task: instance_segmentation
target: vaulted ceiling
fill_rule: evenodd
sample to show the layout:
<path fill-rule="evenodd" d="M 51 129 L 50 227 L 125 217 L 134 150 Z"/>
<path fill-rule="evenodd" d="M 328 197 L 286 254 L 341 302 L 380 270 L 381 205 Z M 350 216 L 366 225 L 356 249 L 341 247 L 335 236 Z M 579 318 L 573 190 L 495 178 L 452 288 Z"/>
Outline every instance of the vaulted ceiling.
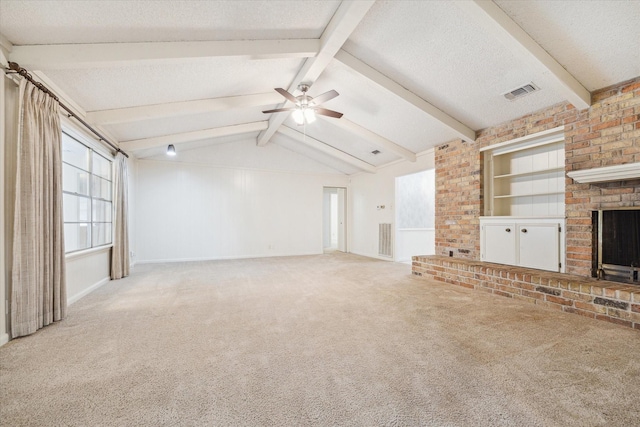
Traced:
<path fill-rule="evenodd" d="M 379 166 L 400 159 L 414 161 L 416 154 L 455 138 L 473 141 L 477 131 L 567 100 L 582 109 L 590 105 L 590 92 L 640 75 L 640 1 L 339 1 L 0 1 L 0 31 L 5 60 L 17 62 L 67 100 L 80 113 L 135 157 L 159 157 L 172 142 L 180 153 L 216 144 L 252 156 L 273 144 L 312 159 L 333 171 L 350 174 L 362 171 L 374 173 Z M 282 87 L 297 95 L 297 84 L 309 83 L 311 97 L 335 88 L 340 94 L 324 106 L 345 113 L 341 119 L 323 118 L 303 127 L 297 126 L 288 113 L 262 114 L 262 110 L 290 106 L 273 88 Z M 541 89 L 511 102 L 503 94 L 530 82 Z"/>

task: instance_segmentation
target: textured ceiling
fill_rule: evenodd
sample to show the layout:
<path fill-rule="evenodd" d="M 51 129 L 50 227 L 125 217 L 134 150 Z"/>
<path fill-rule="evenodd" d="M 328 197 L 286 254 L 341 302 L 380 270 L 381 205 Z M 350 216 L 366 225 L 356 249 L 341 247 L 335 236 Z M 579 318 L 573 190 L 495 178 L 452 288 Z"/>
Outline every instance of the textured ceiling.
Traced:
<path fill-rule="evenodd" d="M 156 160 L 175 160 L 184 162 L 208 164 L 213 166 L 236 167 L 256 169 L 270 169 L 291 170 L 297 172 L 320 173 L 338 173 L 335 168 L 326 166 L 309 157 L 292 151 L 278 144 L 270 144 L 265 147 L 256 147 L 255 138 L 246 137 L 240 138 L 225 138 L 215 145 L 205 144 L 177 147 L 178 155 L 173 158 L 169 158 L 162 152 L 148 158 Z"/>
<path fill-rule="evenodd" d="M 27 1 L 2 0 L 2 17 L 0 21 L 3 35 L 17 45 L 79 43 L 187 41 L 276 39 L 319 38 L 341 1 L 279 1 L 275 0 L 263 1 L 149 1 L 145 0 L 127 1 L 115 0 L 53 1 L 49 0 Z"/>
<path fill-rule="evenodd" d="M 640 75 L 640 2 L 624 0 L 595 0 L 583 1 L 579 3 L 568 1 L 512 1 L 499 0 L 495 2 L 587 88 L 591 91 L 605 87 L 636 77 Z"/>
<path fill-rule="evenodd" d="M 115 67 L 92 69 L 46 70 L 46 74 L 66 93 L 75 100 L 87 111 L 102 110 L 163 103 L 250 94 L 267 92 L 275 87 L 287 85 L 294 77 L 302 63 L 302 59 L 272 59 L 250 60 L 234 57 L 175 62 L 168 64 L 138 65 L 127 67 Z"/>
<path fill-rule="evenodd" d="M 160 136 L 220 127 L 267 120 L 267 117 L 259 111 L 251 109 L 238 109 L 225 111 L 204 113 L 185 116 L 171 117 L 148 120 L 133 123 L 106 125 L 103 126 L 120 141 L 125 141 L 146 138 L 158 137 Z"/>
<path fill-rule="evenodd" d="M 480 129 L 518 117 L 527 113 L 562 101 L 562 96 L 550 89 L 552 85 L 549 78 L 534 70 L 516 57 L 461 10 L 448 2 L 401 1 L 397 2 L 377 2 L 368 15 L 345 45 L 345 50 L 396 81 L 422 98 L 434 104 L 447 113 L 475 129 Z M 530 96 L 523 103 L 512 103 L 503 98 L 501 94 L 532 81 L 545 90 Z"/>
<path fill-rule="evenodd" d="M 94 113 L 95 125 L 126 147 L 127 141 L 145 139 L 145 147 L 156 144 L 155 148 L 133 149 L 136 157 L 164 158 L 166 136 L 270 120 L 265 146 L 255 146 L 262 136 L 253 128 L 240 134 L 176 143 L 180 160 L 239 167 L 351 174 L 383 165 L 492 126 L 570 99 L 571 95 L 559 77 L 537 63 L 531 54 L 500 37 L 499 23 L 481 20 L 470 1 L 389 1 L 361 2 L 317 1 L 0 1 L 0 34 L 24 55 L 32 45 L 44 45 L 45 53 L 55 44 L 68 45 L 67 57 L 59 64 L 40 53 L 31 55 L 33 64 L 61 93 L 86 112 Z M 589 92 L 640 75 L 640 0 L 616 1 L 495 1 L 499 8 L 574 77 Z M 287 115 L 265 115 L 260 111 L 278 106 L 248 104 L 220 109 L 181 111 L 186 106 L 169 103 L 196 101 L 270 93 L 277 87 L 288 88 L 302 81 L 311 82 L 311 97 L 335 88 L 341 95 L 327 102 L 324 107 L 345 113 L 342 123 L 333 118 L 322 118 L 303 129 L 312 142 L 308 144 L 279 131 L 280 124 L 302 132 Z M 259 47 L 244 55 L 231 50 L 217 56 L 201 52 L 197 60 L 166 56 L 156 59 L 132 57 L 131 43 L 152 42 L 144 48 L 162 53 L 162 42 L 225 41 L 253 43 L 259 41 L 287 47 L 287 41 L 319 40 L 320 55 L 307 59 L 285 52 L 281 58 L 254 59 L 267 56 Z M 77 64 L 72 61 L 79 43 L 90 44 L 94 52 L 109 46 L 123 55 L 118 62 Z M 131 114 L 128 107 L 142 107 L 146 113 L 131 120 L 99 122 L 100 112 Z M 515 101 L 507 101 L 501 94 L 533 81 L 541 90 Z M 447 124 L 447 117 L 461 124 Z M 355 62 L 343 62 L 351 54 Z M 165 109 L 155 116 L 158 105 Z"/>

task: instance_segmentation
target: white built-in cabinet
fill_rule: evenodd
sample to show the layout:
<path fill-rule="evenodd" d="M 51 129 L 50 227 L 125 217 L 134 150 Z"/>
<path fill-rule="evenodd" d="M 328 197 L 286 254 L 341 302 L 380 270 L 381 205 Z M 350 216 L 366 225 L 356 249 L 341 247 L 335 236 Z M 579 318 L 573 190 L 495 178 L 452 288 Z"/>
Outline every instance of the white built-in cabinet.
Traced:
<path fill-rule="evenodd" d="M 565 246 L 564 231 L 565 226 L 564 205 L 565 180 L 564 175 L 564 128 L 556 128 L 544 132 L 486 147 L 480 150 L 484 155 L 484 174 L 485 216 L 480 218 L 481 260 L 485 261 L 553 271 L 564 271 Z"/>

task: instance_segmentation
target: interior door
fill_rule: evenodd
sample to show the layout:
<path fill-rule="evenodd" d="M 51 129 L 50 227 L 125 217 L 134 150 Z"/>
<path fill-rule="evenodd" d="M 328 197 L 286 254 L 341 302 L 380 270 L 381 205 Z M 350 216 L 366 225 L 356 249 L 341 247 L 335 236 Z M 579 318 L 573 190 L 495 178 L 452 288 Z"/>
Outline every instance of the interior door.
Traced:
<path fill-rule="evenodd" d="M 501 224 L 486 224 L 482 226 L 482 249 L 483 261 L 499 263 L 503 264 L 516 265 L 516 251 L 514 250 L 516 246 L 516 228 L 514 223 L 503 223 Z"/>
<path fill-rule="evenodd" d="M 337 191 L 338 195 L 337 199 L 338 207 L 337 212 L 338 210 L 338 250 L 343 252 L 347 252 L 346 241 L 346 188 L 338 188 Z"/>
<path fill-rule="evenodd" d="M 559 228 L 560 224 L 518 224 L 519 250 L 519 261 L 518 265 L 525 267 L 541 269 L 551 271 L 560 271 L 560 261 Z"/>

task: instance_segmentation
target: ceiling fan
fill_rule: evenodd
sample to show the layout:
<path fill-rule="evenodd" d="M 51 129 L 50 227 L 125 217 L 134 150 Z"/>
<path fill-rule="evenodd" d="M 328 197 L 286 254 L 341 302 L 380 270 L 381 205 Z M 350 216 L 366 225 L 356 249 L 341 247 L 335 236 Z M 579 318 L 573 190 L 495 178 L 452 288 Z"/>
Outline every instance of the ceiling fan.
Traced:
<path fill-rule="evenodd" d="M 338 96 L 338 92 L 334 90 L 326 92 L 314 98 L 308 95 L 309 85 L 305 84 L 299 84 L 298 89 L 303 93 L 296 97 L 284 89 L 280 88 L 275 88 L 275 90 L 288 100 L 295 104 L 295 107 L 281 108 L 264 111 L 262 112 L 267 114 L 272 113 L 293 111 L 292 117 L 298 125 L 302 125 L 306 123 L 312 123 L 316 119 L 315 114 L 336 118 L 341 118 L 344 114 L 321 107 L 320 104 L 330 100 Z"/>

